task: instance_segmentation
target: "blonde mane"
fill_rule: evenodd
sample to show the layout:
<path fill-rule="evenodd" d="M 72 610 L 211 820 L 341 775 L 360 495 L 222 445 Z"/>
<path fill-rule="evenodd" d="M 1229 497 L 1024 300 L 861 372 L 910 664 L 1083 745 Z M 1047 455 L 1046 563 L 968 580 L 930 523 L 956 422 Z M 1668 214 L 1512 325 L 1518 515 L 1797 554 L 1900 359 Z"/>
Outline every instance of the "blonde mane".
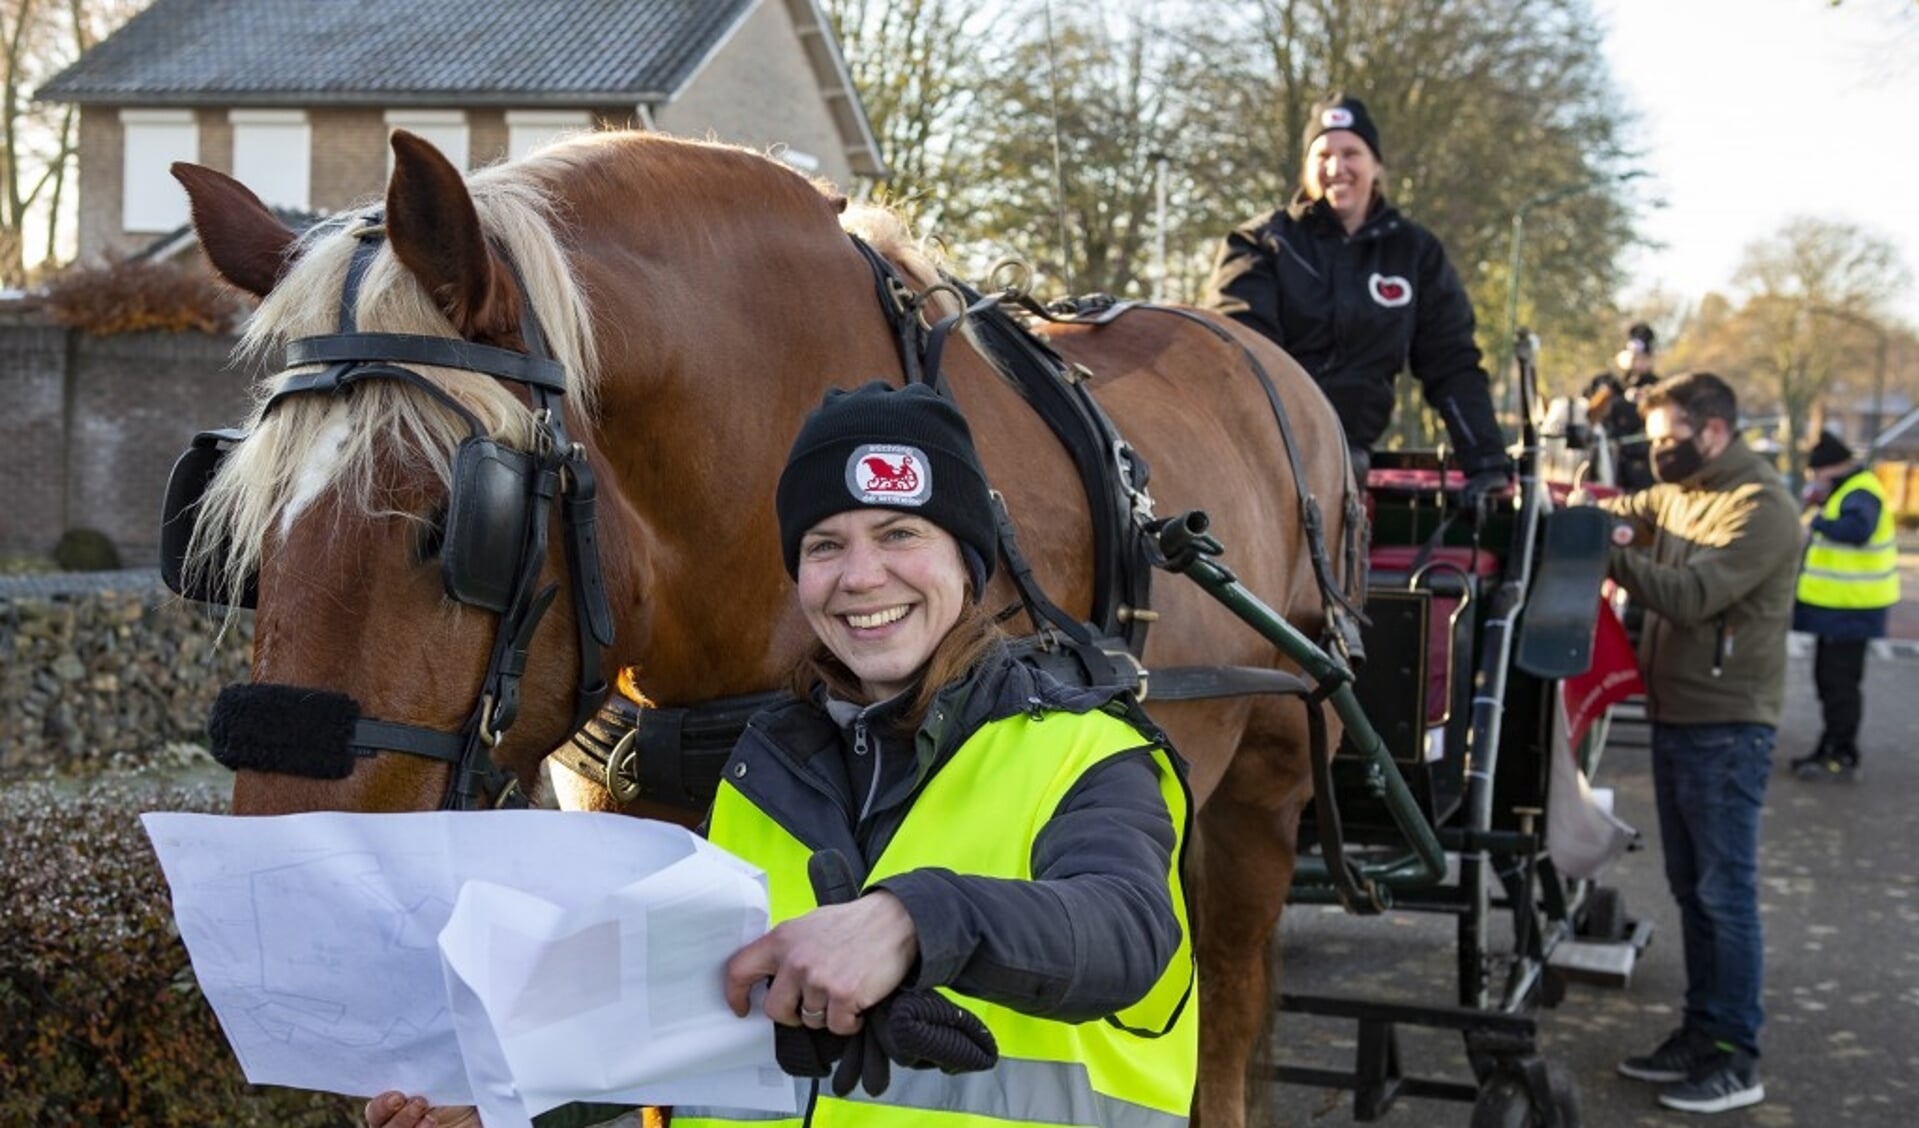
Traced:
<path fill-rule="evenodd" d="M 374 488 L 378 459 L 387 458 L 409 472 L 431 474 L 444 486 L 449 480 L 452 454 L 467 432 L 465 422 L 423 393 L 397 381 L 368 381 L 342 396 L 294 396 L 265 412 L 267 401 L 294 369 L 255 380 L 252 408 L 244 425 L 250 436 L 227 456 L 201 504 L 186 563 L 188 574 L 207 578 L 214 589 L 237 594 L 256 570 L 274 526 L 311 500 L 331 495 L 340 522 L 395 515 L 424 520 L 421 514 L 395 514 L 383 507 Z M 595 411 L 599 374 L 588 303 L 565 255 L 550 199 L 523 171 L 538 156 L 474 173 L 467 183 L 484 232 L 515 261 L 553 355 L 566 369 L 568 402 L 587 419 Z M 241 361 L 274 369 L 282 350 L 293 338 L 334 333 L 346 272 L 360 238 L 378 228 L 377 212 L 365 209 L 323 224 L 303 238 L 287 274 L 258 308 L 236 351 Z M 454 337 L 454 328 L 422 286 L 384 244 L 365 273 L 354 312 L 359 330 Z M 508 387 L 488 376 L 442 368 L 415 367 L 474 413 L 493 438 L 523 450 L 534 440 L 536 422 Z"/>

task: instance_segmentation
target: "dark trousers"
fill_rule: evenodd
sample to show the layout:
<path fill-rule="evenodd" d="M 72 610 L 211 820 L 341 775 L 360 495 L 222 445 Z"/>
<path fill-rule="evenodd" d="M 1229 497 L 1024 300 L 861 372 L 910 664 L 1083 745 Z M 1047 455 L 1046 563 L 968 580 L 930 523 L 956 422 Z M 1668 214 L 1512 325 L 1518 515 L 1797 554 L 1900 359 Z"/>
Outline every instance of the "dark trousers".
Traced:
<path fill-rule="evenodd" d="M 1824 729 L 1819 748 L 1822 755 L 1855 761 L 1859 758 L 1857 740 L 1863 712 L 1862 682 L 1869 640 L 1861 639 L 1839 640 L 1817 637 L 1813 670 L 1815 686 L 1822 706 Z"/>
<path fill-rule="evenodd" d="M 1685 1024 L 1717 1040 L 1729 1042 L 1756 1056 L 1762 1021 L 1763 945 L 1756 884 L 1759 828 L 1776 729 L 1760 724 L 1655 725 L 1652 729 L 1652 765 L 1661 841 L 1669 887 L 1679 906 L 1686 973 Z"/>

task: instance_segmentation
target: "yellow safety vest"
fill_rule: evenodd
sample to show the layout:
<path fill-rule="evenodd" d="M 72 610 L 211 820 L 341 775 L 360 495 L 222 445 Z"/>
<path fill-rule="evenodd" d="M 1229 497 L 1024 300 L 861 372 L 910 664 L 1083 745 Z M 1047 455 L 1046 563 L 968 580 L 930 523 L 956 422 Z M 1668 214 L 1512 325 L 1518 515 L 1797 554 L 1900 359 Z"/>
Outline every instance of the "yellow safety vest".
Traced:
<path fill-rule="evenodd" d="M 1001 1062 L 989 1072 L 948 1076 L 936 1070 L 895 1069 L 883 1096 L 834 1098 L 824 1083 L 811 1117 L 813 1127 L 933 1124 L 953 1128 L 1084 1125 L 1120 1128 L 1177 1128 L 1187 1122 L 1196 1081 L 1199 1001 L 1180 869 L 1192 806 L 1183 777 L 1164 750 L 1153 749 L 1162 792 L 1178 838 L 1167 882 L 1182 934 L 1179 947 L 1154 987 L 1137 1004 L 1105 1020 L 1075 1024 L 1039 1018 L 944 988 L 937 989 L 984 1021 L 997 1039 Z M 1031 880 L 1031 848 L 1038 834 L 1076 782 L 1096 765 L 1146 744 L 1139 731 L 1117 716 L 1097 712 L 1021 714 L 984 725 L 932 777 L 866 879 L 869 887 L 893 875 L 929 866 L 993 877 Z M 806 871 L 812 848 L 794 837 L 724 780 L 712 808 L 709 839 L 767 871 L 773 924 L 817 907 Z M 678 1107 L 675 1128 L 744 1122 L 799 1124 L 799 1119 L 743 1110 Z M 802 1111 L 811 1082 L 796 1083 Z"/>
<path fill-rule="evenodd" d="M 1857 472 L 1838 487 L 1820 510 L 1822 518 L 1837 519 L 1845 496 L 1861 489 L 1880 501 L 1879 521 L 1866 545 L 1842 544 L 1814 530 L 1798 580 L 1797 599 L 1807 605 L 1829 609 L 1858 610 L 1890 607 L 1898 602 L 1900 593 L 1893 515 L 1877 475 Z"/>

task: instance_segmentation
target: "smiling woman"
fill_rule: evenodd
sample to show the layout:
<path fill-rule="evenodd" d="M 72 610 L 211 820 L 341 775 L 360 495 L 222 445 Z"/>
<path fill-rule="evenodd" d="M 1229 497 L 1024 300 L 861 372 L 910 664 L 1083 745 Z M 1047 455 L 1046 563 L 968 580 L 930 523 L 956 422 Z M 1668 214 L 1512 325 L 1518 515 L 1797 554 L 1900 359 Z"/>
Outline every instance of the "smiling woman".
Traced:
<path fill-rule="evenodd" d="M 1182 1124 L 1193 1097 L 1198 1064 L 1194 963 L 1180 873 L 1191 808 L 1183 764 L 1130 698 L 1111 689 L 1072 689 L 1014 658 L 980 602 L 998 550 L 994 505 L 964 416 L 927 387 L 833 389 L 802 425 L 779 481 L 776 502 L 783 559 L 818 645 L 797 667 L 791 698 L 757 714 L 732 752 L 707 826 L 710 839 L 767 872 L 773 929 L 727 961 L 724 990 L 739 1015 L 764 983 L 760 1009 L 775 1022 L 778 1060 L 797 1080 L 796 1102 L 820 1123 L 919 1123 L 929 1111 L 964 1114 L 969 1123 Z M 427 1122 L 425 1106 L 384 1093 L 366 1107 L 369 1125 L 400 1128 Z M 680 1128 L 760 1118 L 742 1110 L 677 1107 Z M 994 1070 L 985 1084 L 955 1074 Z M 832 1073 L 830 1097 L 817 1088 Z"/>
<path fill-rule="evenodd" d="M 1372 449 L 1388 427 L 1395 400 L 1394 384 L 1401 370 L 1409 367 L 1446 428 L 1468 479 L 1467 508 L 1507 485 L 1508 462 L 1474 335 L 1475 320 L 1468 296 L 1437 237 L 1393 208 L 1383 192 L 1385 163 L 1379 129 L 1363 100 L 1337 91 L 1312 107 L 1302 139 L 1300 191 L 1288 205 L 1241 225 L 1227 236 L 1219 253 L 1206 304 L 1270 338 L 1309 372 L 1338 412 L 1362 485 Z"/>
<path fill-rule="evenodd" d="M 821 645 L 801 670 L 800 693 L 815 679 L 842 697 L 868 704 L 896 695 L 914 681 L 933 682 L 916 703 L 921 711 L 944 678 L 920 679 L 920 673 L 969 607 L 973 612 L 951 647 L 975 658 L 987 626 L 977 606 L 997 554 L 996 523 L 988 490 L 966 422 L 956 408 L 921 386 L 895 391 L 877 381 L 850 393 L 833 392 L 801 429 L 779 484 L 777 502 L 786 567 L 798 582 L 800 606 Z M 948 676 L 964 669 L 942 663 Z"/>

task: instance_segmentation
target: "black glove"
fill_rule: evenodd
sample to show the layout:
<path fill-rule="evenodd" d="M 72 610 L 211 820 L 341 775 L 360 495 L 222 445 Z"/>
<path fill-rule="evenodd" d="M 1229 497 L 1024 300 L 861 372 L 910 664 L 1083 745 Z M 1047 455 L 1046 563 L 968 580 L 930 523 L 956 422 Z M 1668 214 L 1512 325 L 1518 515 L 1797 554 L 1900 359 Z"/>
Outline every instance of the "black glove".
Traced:
<path fill-rule="evenodd" d="M 777 1065 L 790 1076 L 805 1078 L 822 1078 L 832 1073 L 834 1064 L 846 1051 L 849 1039 L 828 1030 L 775 1024 L 775 1052 Z"/>
<path fill-rule="evenodd" d="M 929 989 L 902 989 L 886 997 L 862 1015 L 862 1028 L 850 1037 L 808 1027 L 775 1026 L 776 1062 L 790 1076 L 816 1078 L 833 1072 L 832 1089 L 836 1096 L 845 1097 L 858 1087 L 877 1097 L 889 1087 L 892 1062 L 908 1068 L 938 1068 L 950 1073 L 989 1069 L 998 1062 L 996 1040 L 981 1019 Z M 847 903 L 859 895 L 858 881 L 843 853 L 823 849 L 809 859 L 808 872 L 819 905 Z"/>
<path fill-rule="evenodd" d="M 1475 522 L 1483 521 L 1492 511 L 1498 497 L 1510 488 L 1510 480 L 1507 470 L 1502 467 L 1476 471 L 1469 477 L 1461 490 L 1460 503 Z"/>
<path fill-rule="evenodd" d="M 863 1028 L 849 1038 L 831 1085 L 836 1096 L 846 1097 L 859 1085 L 871 1096 L 880 1096 L 890 1084 L 890 1062 L 912 1069 L 937 1068 L 949 1074 L 987 1070 L 998 1064 L 997 1044 L 991 1032 L 977 1016 L 930 989 L 900 989 L 863 1014 Z"/>

